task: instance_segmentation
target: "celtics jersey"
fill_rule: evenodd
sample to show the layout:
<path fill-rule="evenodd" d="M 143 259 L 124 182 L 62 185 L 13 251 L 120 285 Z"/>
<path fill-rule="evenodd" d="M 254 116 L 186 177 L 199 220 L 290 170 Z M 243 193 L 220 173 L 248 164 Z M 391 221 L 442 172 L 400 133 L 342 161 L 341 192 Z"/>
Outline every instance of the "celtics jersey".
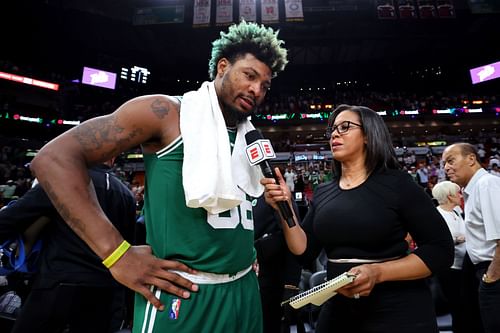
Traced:
<path fill-rule="evenodd" d="M 177 260 L 184 263 L 190 267 L 200 271 L 224 274 L 233 274 L 250 266 L 254 260 L 252 202 L 254 198 L 248 196 L 239 206 L 225 212 L 216 215 L 210 214 L 203 208 L 190 208 L 186 206 L 184 190 L 182 184 L 183 144 L 182 137 L 178 137 L 173 143 L 153 154 L 144 154 L 144 159 L 146 171 L 146 181 L 144 203 L 144 209 L 147 237 L 147 242 L 152 248 L 155 255 L 161 258 Z M 230 140 L 234 143 L 235 133 L 230 133 Z"/>

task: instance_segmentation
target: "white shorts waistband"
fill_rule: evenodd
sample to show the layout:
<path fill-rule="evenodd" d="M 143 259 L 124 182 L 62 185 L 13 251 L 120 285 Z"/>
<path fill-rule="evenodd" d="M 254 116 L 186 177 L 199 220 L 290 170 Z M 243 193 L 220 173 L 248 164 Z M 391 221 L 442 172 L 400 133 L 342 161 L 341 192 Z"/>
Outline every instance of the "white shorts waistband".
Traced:
<path fill-rule="evenodd" d="M 197 274 L 193 274 L 187 273 L 182 271 L 172 270 L 171 271 L 194 283 L 199 284 L 219 284 L 231 282 L 239 279 L 247 274 L 252 269 L 252 265 L 247 268 L 241 271 L 240 271 L 233 275 L 227 274 L 221 274 L 204 272 L 200 272 L 200 270 Z"/>
<path fill-rule="evenodd" d="M 357 258 L 339 259 L 332 259 L 328 258 L 328 261 L 334 263 L 377 263 L 382 262 L 389 261 L 401 258 L 402 257 L 398 256 L 396 257 L 387 258 L 373 259 L 361 259 Z"/>

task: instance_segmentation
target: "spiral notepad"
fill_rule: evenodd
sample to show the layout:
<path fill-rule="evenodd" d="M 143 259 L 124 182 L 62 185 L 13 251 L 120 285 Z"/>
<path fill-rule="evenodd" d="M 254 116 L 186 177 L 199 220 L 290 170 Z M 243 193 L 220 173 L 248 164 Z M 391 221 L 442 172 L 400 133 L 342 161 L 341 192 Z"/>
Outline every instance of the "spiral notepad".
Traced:
<path fill-rule="evenodd" d="M 337 294 L 336 290 L 350 283 L 355 279 L 356 275 L 346 272 L 330 280 L 304 292 L 297 295 L 281 303 L 283 305 L 289 303 L 293 308 L 297 309 L 311 303 L 317 306 L 321 305 L 326 301 L 333 296 Z"/>

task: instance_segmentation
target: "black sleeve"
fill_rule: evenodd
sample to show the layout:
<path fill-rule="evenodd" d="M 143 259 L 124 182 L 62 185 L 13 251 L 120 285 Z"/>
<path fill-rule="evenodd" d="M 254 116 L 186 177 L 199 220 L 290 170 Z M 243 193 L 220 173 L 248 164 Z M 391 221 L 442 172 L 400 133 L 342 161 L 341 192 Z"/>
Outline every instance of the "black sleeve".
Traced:
<path fill-rule="evenodd" d="M 106 166 L 97 166 L 88 170 L 89 174 L 92 179 L 100 205 L 107 217 L 125 239 L 130 243 L 134 243 L 134 238 L 136 219 L 136 204 L 135 197 L 131 190 L 116 176 Z"/>
<path fill-rule="evenodd" d="M 401 177 L 400 185 L 401 193 L 398 204 L 400 213 L 409 233 L 418 246 L 414 253 L 421 258 L 430 270 L 434 273 L 440 270 L 448 268 L 453 264 L 454 254 L 454 248 L 452 236 L 446 223 L 441 215 L 435 207 L 431 199 L 422 188 L 417 185 L 409 176 Z"/>
<path fill-rule="evenodd" d="M 40 217 L 43 216 L 52 217 L 56 212 L 50 200 L 40 185 L 37 185 L 32 188 L 13 204 L 0 210 L 0 241 L 3 241 L 23 232 Z"/>
<path fill-rule="evenodd" d="M 127 216 L 127 221 L 126 223 L 127 229 L 124 233 L 124 237 L 129 243 L 133 244 L 135 240 L 135 234 L 137 222 L 136 207 L 136 201 L 134 196 L 130 196 L 129 199 L 129 203 L 127 206 L 129 210 Z"/>

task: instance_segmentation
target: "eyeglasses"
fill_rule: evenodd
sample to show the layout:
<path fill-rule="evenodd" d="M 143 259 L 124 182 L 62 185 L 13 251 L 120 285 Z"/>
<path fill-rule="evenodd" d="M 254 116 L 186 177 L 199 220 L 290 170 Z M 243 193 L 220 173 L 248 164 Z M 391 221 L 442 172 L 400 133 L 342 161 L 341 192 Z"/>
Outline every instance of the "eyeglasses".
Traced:
<path fill-rule="evenodd" d="M 362 126 L 363 125 L 359 124 L 349 121 L 344 121 L 340 123 L 339 124 L 327 127 L 326 133 L 327 137 L 331 137 L 331 135 L 336 131 L 336 129 L 339 134 L 344 134 L 348 132 L 350 130 L 351 126 L 357 126 L 361 128 Z"/>

